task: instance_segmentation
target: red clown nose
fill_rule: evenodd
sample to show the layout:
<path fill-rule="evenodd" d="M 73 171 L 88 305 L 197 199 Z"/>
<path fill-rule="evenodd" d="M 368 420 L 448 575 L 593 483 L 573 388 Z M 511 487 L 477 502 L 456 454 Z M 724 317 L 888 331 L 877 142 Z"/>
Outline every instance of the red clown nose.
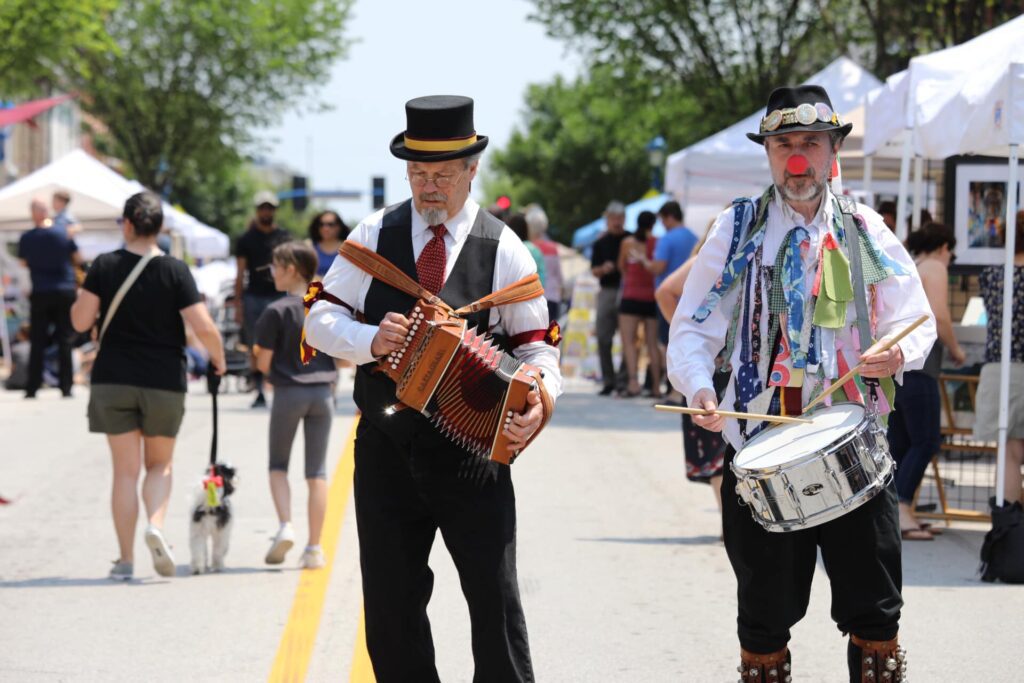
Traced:
<path fill-rule="evenodd" d="M 801 175 L 805 173 L 809 165 L 807 158 L 802 155 L 792 155 L 787 162 L 787 171 L 793 175 Z"/>

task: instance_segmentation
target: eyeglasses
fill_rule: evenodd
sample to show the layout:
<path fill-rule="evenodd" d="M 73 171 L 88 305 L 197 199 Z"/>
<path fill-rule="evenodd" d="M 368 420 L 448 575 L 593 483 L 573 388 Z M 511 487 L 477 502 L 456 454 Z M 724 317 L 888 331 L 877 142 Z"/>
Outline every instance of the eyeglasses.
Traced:
<path fill-rule="evenodd" d="M 428 176 L 428 174 L 420 172 L 412 172 L 405 177 L 413 185 L 417 187 L 425 186 L 428 182 L 432 182 L 438 189 L 446 189 L 456 183 L 462 176 L 465 172 L 460 173 L 456 175 L 442 175 Z"/>
<path fill-rule="evenodd" d="M 331 220 L 321 220 L 319 224 L 322 227 L 337 227 L 341 224 L 339 222 Z"/>

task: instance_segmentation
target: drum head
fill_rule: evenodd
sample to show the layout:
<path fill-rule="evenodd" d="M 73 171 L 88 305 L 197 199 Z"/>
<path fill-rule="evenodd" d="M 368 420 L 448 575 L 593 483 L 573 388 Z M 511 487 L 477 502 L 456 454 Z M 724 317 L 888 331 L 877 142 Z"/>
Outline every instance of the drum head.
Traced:
<path fill-rule="evenodd" d="M 864 406 L 853 403 L 840 403 L 833 406 L 815 410 L 804 418 L 812 420 L 811 424 L 799 423 L 779 424 L 763 431 L 747 442 L 735 457 L 735 466 L 747 469 L 769 469 L 795 461 L 825 449 L 851 432 L 862 422 L 865 414 Z"/>

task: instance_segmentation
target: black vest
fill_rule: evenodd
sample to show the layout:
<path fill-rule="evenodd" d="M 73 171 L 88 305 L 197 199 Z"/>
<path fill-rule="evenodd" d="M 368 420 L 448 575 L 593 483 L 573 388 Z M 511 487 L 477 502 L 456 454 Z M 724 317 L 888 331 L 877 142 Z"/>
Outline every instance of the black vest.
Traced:
<path fill-rule="evenodd" d="M 438 296 L 455 309 L 491 294 L 499 239 L 505 224 L 481 208 L 455 264 Z M 396 384 L 382 373 L 372 373 L 377 364 L 373 362 L 357 368 L 353 398 L 367 420 L 394 437 L 410 438 L 429 424 L 424 416 L 408 408 L 392 415 L 385 415 L 385 409 L 396 402 Z M 379 233 L 376 252 L 414 279 L 418 280 L 411 236 L 411 200 L 386 208 Z M 366 296 L 363 313 L 367 324 L 378 325 L 388 312 L 408 313 L 416 302 L 414 298 L 374 278 Z M 465 316 L 471 326 L 475 325 L 481 333 L 487 330 L 490 311 L 483 311 Z"/>

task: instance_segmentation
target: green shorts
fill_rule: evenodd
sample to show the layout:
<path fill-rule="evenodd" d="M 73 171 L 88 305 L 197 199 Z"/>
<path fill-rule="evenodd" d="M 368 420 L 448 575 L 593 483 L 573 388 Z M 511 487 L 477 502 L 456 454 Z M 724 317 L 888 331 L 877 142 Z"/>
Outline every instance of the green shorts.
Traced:
<path fill-rule="evenodd" d="M 138 430 L 146 436 L 176 437 L 184 415 L 185 393 L 166 390 L 140 387 L 128 385 L 100 384 L 91 386 L 88 407 L 89 432 L 116 435 Z"/>

